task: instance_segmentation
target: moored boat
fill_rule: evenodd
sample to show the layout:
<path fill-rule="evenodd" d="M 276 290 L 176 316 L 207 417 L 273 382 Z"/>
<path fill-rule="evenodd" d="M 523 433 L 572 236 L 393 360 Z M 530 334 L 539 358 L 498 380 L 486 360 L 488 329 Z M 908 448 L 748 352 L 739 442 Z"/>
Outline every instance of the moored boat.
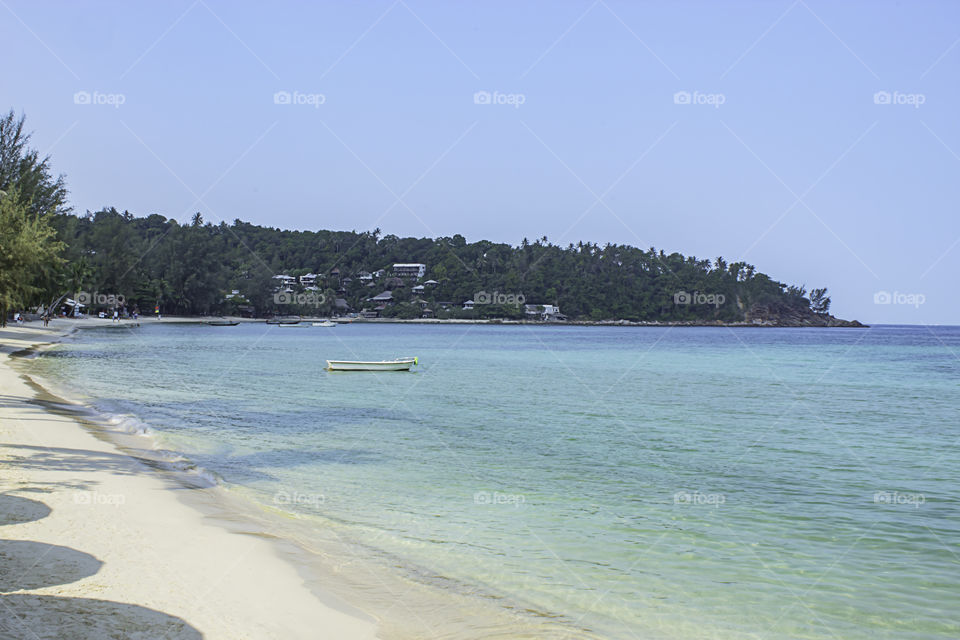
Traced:
<path fill-rule="evenodd" d="M 312 326 L 317 327 L 333 327 L 337 326 L 337 323 L 329 321 L 316 322 L 312 322 Z"/>
<path fill-rule="evenodd" d="M 349 361 L 327 360 L 327 370 L 332 371 L 409 371 L 412 366 L 418 364 L 418 358 L 414 357 L 410 358 L 400 358 L 392 360 L 374 361 Z"/>
<path fill-rule="evenodd" d="M 209 326 L 235 326 L 239 324 L 239 321 L 223 320 L 207 320 L 202 323 Z"/>

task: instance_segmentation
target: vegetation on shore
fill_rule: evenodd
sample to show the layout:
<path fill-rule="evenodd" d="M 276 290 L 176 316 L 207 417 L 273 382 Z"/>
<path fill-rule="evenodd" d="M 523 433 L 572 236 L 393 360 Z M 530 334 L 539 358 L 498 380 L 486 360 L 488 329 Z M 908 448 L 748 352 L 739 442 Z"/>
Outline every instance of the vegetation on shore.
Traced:
<path fill-rule="evenodd" d="M 380 316 L 416 319 L 427 307 L 439 318 L 525 318 L 523 303 L 557 305 L 570 320 L 618 320 L 705 323 L 767 321 L 780 324 L 842 324 L 828 315 L 830 300 L 825 289 L 811 290 L 778 282 L 744 262 L 727 263 L 723 258 L 709 260 L 624 245 L 584 243 L 555 246 L 545 237 L 514 246 L 486 241 L 468 243 L 464 237 L 403 238 L 374 231 L 291 231 L 258 226 L 238 220 L 210 224 L 198 212 L 186 226 L 158 214 L 139 217 L 110 208 L 76 217 L 65 207 L 66 193 L 63 177 L 53 178 L 46 161 L 28 147 L 22 121 L 11 112 L 0 121 L 0 209 L 0 305 L 4 311 L 44 304 L 80 289 L 125 299 L 127 306 L 185 315 L 238 313 L 238 307 L 253 308 L 256 314 L 291 313 L 325 314 L 335 311 L 338 297 L 354 310 L 372 307 L 368 299 L 389 289 L 393 299 Z M 304 305 L 283 304 L 275 296 L 277 274 L 297 276 L 318 273 L 316 294 Z M 390 278 L 393 263 L 424 263 L 433 286 L 414 292 L 415 281 Z M 358 275 L 385 269 L 386 275 L 369 281 Z M 463 303 L 480 295 L 473 310 L 463 309 Z"/>

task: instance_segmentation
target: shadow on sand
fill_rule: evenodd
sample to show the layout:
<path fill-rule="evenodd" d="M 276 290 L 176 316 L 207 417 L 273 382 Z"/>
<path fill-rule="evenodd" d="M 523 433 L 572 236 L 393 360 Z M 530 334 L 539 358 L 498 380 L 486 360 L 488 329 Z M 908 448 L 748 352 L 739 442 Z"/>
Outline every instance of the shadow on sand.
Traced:
<path fill-rule="evenodd" d="M 96 575 L 104 563 L 92 555 L 68 547 L 26 540 L 0 540 L 0 640 L 29 639 L 56 640 L 67 638 L 85 640 L 108 638 L 163 638 L 182 640 L 200 640 L 203 634 L 182 619 L 145 607 L 102 600 L 12 592 L 69 584 Z M 0 526 L 12 526 L 45 518 L 52 512 L 49 506 L 39 501 L 5 493 L 0 495 Z"/>
<path fill-rule="evenodd" d="M 130 638 L 182 640 L 200 640 L 203 636 L 199 631 L 181 619 L 158 611 L 134 605 L 94 599 L 22 594 L 0 595 L 0 640 L 23 640 L 29 638 L 37 638 L 43 640 L 100 640 L 108 638 Z"/>

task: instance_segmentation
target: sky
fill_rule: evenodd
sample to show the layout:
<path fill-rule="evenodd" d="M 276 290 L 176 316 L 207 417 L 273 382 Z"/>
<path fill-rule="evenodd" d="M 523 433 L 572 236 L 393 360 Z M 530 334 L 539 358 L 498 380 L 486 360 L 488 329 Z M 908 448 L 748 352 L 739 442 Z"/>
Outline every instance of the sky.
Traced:
<path fill-rule="evenodd" d="M 0 40 L 7 58 L 0 84 L 0 109 L 25 113 L 34 144 L 67 179 L 75 213 L 111 206 L 140 215 L 159 214 L 185 222 L 197 210 L 210 222 L 240 220 L 290 229 L 380 230 L 400 236 L 453 236 L 510 243 L 547 236 L 552 243 L 618 243 L 749 263 L 781 282 L 829 287 L 835 316 L 873 323 L 960 324 L 960 179 L 960 2 L 782 1 L 625 2 L 612 0 L 446 2 L 410 0 L 263 3 L 178 0 L 151 3 L 0 0 Z"/>

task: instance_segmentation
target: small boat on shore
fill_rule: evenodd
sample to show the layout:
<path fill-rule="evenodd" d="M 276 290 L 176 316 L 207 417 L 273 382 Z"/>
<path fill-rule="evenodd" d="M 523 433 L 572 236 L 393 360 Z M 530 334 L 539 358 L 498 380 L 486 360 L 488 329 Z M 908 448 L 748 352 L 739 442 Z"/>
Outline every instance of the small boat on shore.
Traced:
<path fill-rule="evenodd" d="M 400 358 L 392 360 L 376 361 L 349 361 L 327 360 L 327 370 L 332 371 L 409 371 L 412 366 L 418 364 L 418 358 L 414 357 L 410 358 Z"/>
<path fill-rule="evenodd" d="M 311 327 L 311 323 L 291 322 L 281 322 L 277 325 L 281 328 L 307 328 Z"/>
<path fill-rule="evenodd" d="M 239 321 L 223 320 L 207 320 L 202 323 L 209 326 L 235 326 L 239 324 Z"/>
<path fill-rule="evenodd" d="M 281 325 L 281 326 L 288 325 L 295 325 L 300 323 L 301 319 L 297 317 L 280 318 L 274 317 L 266 320 L 266 324 Z"/>
<path fill-rule="evenodd" d="M 337 326 L 337 323 L 329 321 L 316 322 L 312 322 L 312 326 L 317 327 L 333 327 Z"/>

